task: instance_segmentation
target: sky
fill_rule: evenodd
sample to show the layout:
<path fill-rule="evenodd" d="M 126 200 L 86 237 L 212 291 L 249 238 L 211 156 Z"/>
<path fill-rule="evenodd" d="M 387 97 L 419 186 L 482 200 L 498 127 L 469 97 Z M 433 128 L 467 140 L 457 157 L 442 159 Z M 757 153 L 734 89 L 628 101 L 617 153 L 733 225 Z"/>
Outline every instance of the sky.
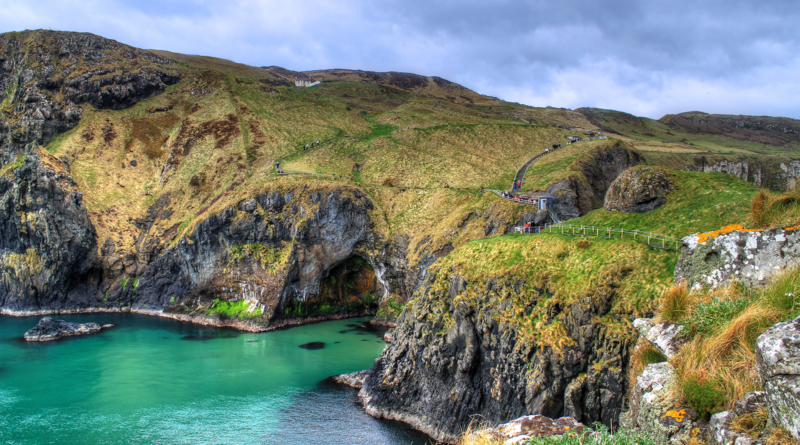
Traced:
<path fill-rule="evenodd" d="M 712 113 L 800 117 L 800 6 L 796 0 L 673 0 L 499 1 L 447 0 L 306 0 L 302 1 L 242 0 L 0 0 L 0 32 L 39 29 L 90 32 L 137 47 L 218 57 L 254 66 L 276 65 L 296 71 L 333 68 L 405 72 L 445 78 L 482 94 L 528 105 L 576 108 L 585 106 L 619 110 L 656 119 L 671 112 L 700 111 Z"/>

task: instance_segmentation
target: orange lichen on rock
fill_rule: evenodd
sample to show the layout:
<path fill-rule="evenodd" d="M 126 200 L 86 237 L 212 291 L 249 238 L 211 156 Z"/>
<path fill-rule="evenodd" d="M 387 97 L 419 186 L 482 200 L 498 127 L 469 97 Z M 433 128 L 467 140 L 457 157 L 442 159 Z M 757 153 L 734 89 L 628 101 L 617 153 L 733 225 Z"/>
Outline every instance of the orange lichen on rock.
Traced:
<path fill-rule="evenodd" d="M 703 243 L 712 238 L 716 238 L 717 236 L 722 235 L 736 231 L 746 231 L 750 232 L 761 231 L 757 229 L 746 229 L 743 225 L 739 224 L 732 224 L 715 231 L 697 234 L 695 235 L 698 239 L 698 243 Z"/>
<path fill-rule="evenodd" d="M 760 229 L 746 229 L 743 225 L 739 224 L 732 224 L 715 231 L 707 232 L 703 233 L 699 233 L 695 235 L 698 239 L 698 243 L 703 243 L 710 239 L 715 238 L 720 235 L 727 234 L 736 231 L 752 232 L 756 232 L 763 231 Z M 783 230 L 788 231 L 786 232 L 800 230 L 800 226 L 795 226 L 791 227 L 788 227 Z"/>
<path fill-rule="evenodd" d="M 669 417 L 674 418 L 676 422 L 681 423 L 683 422 L 686 416 L 686 411 L 685 409 L 681 409 L 679 410 L 668 410 L 664 416 L 662 416 L 662 418 Z"/>

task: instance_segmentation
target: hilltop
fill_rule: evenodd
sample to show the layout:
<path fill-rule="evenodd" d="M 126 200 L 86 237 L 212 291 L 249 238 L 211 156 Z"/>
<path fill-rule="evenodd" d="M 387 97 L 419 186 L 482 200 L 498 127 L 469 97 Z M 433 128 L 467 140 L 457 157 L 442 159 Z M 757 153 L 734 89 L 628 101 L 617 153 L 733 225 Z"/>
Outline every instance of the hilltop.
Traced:
<path fill-rule="evenodd" d="M 379 322 L 398 325 L 396 345 L 370 370 L 372 398 L 366 402 L 372 415 L 402 419 L 440 438 L 453 439 L 474 412 L 496 421 L 531 410 L 616 425 L 627 385 L 625 377 L 635 336 L 629 319 L 655 311 L 662 291 L 672 286 L 679 252 L 626 239 L 578 240 L 565 234 L 514 236 L 514 229 L 529 221 L 539 226 L 558 221 L 652 231 L 675 238 L 746 221 L 759 188 L 792 189 L 800 171 L 797 120 L 684 113 L 657 121 L 608 110 L 529 107 L 485 96 L 439 77 L 338 69 L 300 72 L 273 66 L 253 67 L 215 58 L 137 49 L 96 35 L 42 30 L 0 34 L 0 295 L 0 312 L 14 315 L 100 311 L 130 311 L 219 326 L 261 331 L 320 320 L 375 313 Z M 660 166 L 673 183 L 662 207 L 640 215 L 602 210 L 606 193 L 622 173 L 643 166 Z M 519 204 L 494 193 L 509 189 L 520 168 L 541 154 L 525 173 L 522 193 L 554 198 L 551 209 Z M 295 76 L 321 81 L 313 87 L 294 87 Z M 408 396 L 409 387 L 429 395 L 431 403 Z M 400 374 L 409 385 L 391 386 Z"/>

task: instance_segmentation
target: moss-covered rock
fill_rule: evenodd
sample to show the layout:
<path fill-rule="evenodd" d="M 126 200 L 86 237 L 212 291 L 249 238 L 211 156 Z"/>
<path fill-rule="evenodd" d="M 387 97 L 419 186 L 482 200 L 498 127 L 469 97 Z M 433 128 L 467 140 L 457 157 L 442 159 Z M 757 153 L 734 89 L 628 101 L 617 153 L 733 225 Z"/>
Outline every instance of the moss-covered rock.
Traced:
<path fill-rule="evenodd" d="M 626 212 L 643 213 L 651 211 L 666 203 L 666 195 L 674 189 L 669 172 L 665 168 L 648 166 L 637 166 L 629 169 L 620 174 L 609 187 L 605 196 L 604 205 L 604 210 Z"/>

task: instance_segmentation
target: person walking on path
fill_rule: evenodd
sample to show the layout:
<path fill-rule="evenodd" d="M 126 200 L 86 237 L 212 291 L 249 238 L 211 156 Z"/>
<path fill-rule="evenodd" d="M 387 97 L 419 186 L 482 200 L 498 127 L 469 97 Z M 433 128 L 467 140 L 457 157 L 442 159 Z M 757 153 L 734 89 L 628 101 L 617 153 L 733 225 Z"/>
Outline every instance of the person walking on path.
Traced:
<path fill-rule="evenodd" d="M 280 161 L 277 161 L 276 164 L 276 169 L 279 173 L 280 171 Z"/>

